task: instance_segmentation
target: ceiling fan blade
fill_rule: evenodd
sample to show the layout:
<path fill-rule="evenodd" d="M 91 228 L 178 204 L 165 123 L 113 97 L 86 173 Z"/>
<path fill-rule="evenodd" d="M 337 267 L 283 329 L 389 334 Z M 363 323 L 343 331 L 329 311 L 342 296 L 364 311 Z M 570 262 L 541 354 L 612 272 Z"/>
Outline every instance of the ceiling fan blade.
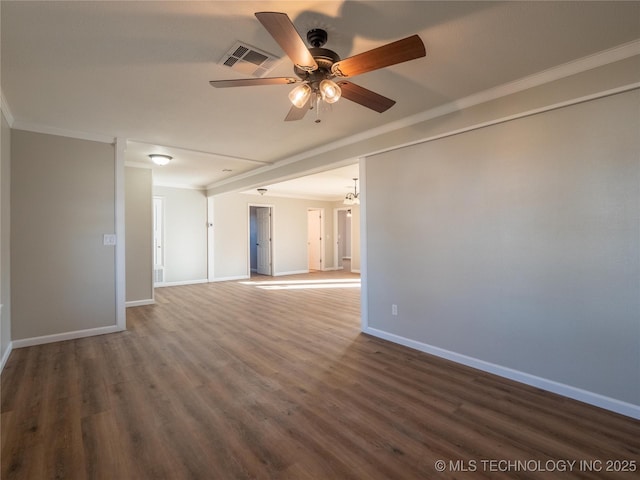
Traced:
<path fill-rule="evenodd" d="M 415 35 L 390 43 L 339 61 L 333 64 L 331 68 L 331 73 L 338 77 L 350 77 L 378 69 L 408 61 L 425 56 L 426 52 L 424 44 L 418 35 Z"/>
<path fill-rule="evenodd" d="M 387 110 L 395 104 L 395 101 L 374 92 L 365 88 L 347 81 L 339 81 L 338 84 L 341 89 L 341 97 L 345 98 L 359 104 L 378 112 L 381 113 Z"/>
<path fill-rule="evenodd" d="M 254 14 L 257 18 L 298 68 L 307 71 L 312 71 L 317 70 L 318 66 L 315 60 L 287 14 L 275 12 L 258 12 Z"/>
<path fill-rule="evenodd" d="M 209 82 L 211 86 L 218 88 L 236 87 L 245 86 L 275 85 L 278 84 L 291 84 L 299 82 L 300 79 L 292 77 L 274 77 L 270 78 L 251 78 L 243 79 L 221 80 L 214 80 Z"/>
<path fill-rule="evenodd" d="M 292 106 L 284 120 L 285 121 L 294 121 L 301 120 L 305 115 L 310 108 L 310 97 L 303 106 L 301 109 L 295 106 Z"/>

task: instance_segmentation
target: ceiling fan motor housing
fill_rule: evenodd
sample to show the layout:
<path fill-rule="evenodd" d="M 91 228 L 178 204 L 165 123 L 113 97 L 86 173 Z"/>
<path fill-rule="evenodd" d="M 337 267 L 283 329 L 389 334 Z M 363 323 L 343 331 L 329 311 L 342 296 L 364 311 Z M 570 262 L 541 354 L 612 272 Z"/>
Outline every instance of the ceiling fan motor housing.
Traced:
<path fill-rule="evenodd" d="M 307 32 L 307 39 L 309 43 L 312 47 L 322 47 L 327 41 L 328 35 L 326 31 L 318 28 L 319 29 L 312 29 Z"/>
<path fill-rule="evenodd" d="M 308 49 L 318 65 L 318 69 L 312 72 L 308 72 L 294 65 L 294 71 L 296 75 L 305 80 L 311 77 L 315 74 L 321 73 L 323 79 L 332 76 L 331 71 L 331 66 L 340 59 L 339 55 L 333 51 L 328 49 L 317 47 L 313 47 Z"/>

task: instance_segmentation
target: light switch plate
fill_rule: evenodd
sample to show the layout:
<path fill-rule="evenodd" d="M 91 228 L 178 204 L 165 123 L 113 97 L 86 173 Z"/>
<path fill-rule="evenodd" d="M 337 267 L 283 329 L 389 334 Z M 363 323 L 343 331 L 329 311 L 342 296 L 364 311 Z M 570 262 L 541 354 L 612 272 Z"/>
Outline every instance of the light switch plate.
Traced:
<path fill-rule="evenodd" d="M 116 235 L 114 234 L 104 234 L 103 239 L 103 245 L 106 246 L 115 246 L 116 244 Z"/>

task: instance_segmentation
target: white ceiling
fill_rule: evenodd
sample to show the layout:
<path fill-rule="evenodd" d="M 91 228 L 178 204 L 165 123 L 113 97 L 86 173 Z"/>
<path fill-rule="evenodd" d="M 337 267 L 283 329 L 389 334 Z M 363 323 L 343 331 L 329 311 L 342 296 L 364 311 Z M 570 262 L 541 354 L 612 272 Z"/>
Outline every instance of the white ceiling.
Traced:
<path fill-rule="evenodd" d="M 599 52 L 640 39 L 640 2 L 578 2 L 284 1 L 150 2 L 75 1 L 23 2 L 1 1 L 2 96 L 15 120 L 14 127 L 128 138 L 127 162 L 149 165 L 148 153 L 161 152 L 175 157 L 168 167 L 153 169 L 157 183 L 204 187 L 270 164 L 287 161 L 312 149 L 424 112 L 465 97 Z M 280 11 L 288 14 L 303 37 L 310 28 L 321 27 L 330 33 L 326 46 L 344 58 L 416 33 L 426 43 L 427 57 L 355 77 L 352 81 L 398 102 L 382 115 L 344 99 L 335 104 L 317 125 L 312 114 L 297 122 L 283 122 L 290 106 L 287 97 L 290 85 L 213 89 L 207 81 L 245 76 L 218 64 L 223 54 L 239 40 L 281 57 L 270 76 L 292 76 L 292 63 L 253 15 L 258 11 Z M 284 195 L 302 191 L 321 197 L 314 189 L 320 180 L 282 186 Z M 344 191 L 353 175 L 347 168 L 335 184 Z"/>

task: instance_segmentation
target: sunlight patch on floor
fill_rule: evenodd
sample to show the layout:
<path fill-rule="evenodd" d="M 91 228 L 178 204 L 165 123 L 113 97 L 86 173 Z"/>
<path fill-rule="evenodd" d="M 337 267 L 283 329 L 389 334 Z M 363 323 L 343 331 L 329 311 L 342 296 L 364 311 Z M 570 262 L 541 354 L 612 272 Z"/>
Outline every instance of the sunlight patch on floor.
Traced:
<path fill-rule="evenodd" d="M 307 289 L 349 288 L 360 288 L 362 282 L 358 277 L 351 279 L 328 279 L 306 280 L 280 280 L 258 281 L 242 281 L 237 283 L 248 285 L 267 290 L 284 290 Z"/>

